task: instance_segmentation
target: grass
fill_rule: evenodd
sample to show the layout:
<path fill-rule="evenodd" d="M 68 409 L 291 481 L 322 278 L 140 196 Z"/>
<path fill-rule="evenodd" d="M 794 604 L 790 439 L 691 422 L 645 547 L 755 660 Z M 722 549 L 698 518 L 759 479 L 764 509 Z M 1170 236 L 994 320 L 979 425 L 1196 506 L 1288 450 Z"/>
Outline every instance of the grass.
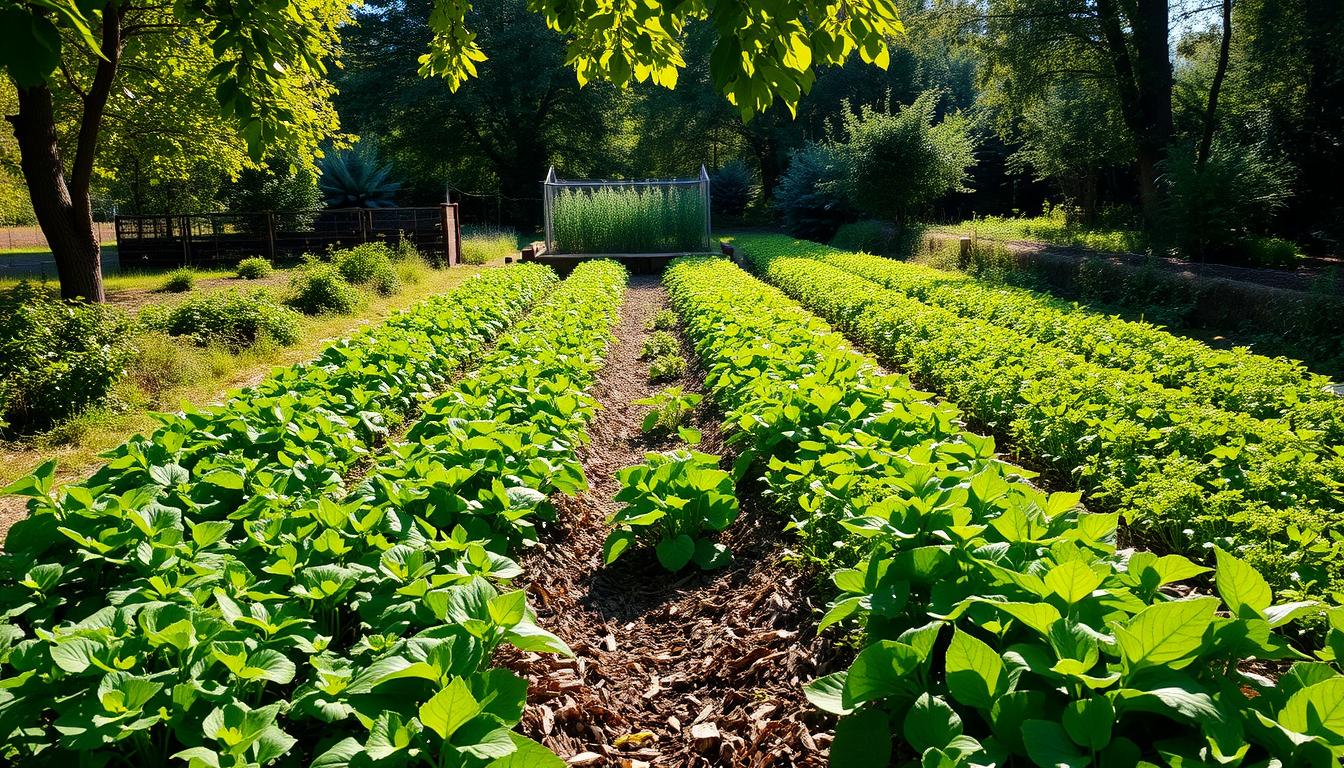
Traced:
<path fill-rule="evenodd" d="M 1062 210 L 1055 210 L 1038 217 L 1006 217 L 990 216 L 972 219 L 952 225 L 934 227 L 933 231 L 961 235 L 970 233 L 977 237 L 998 240 L 1027 240 L 1059 245 L 1082 247 L 1101 251 L 1143 253 L 1147 247 L 1147 239 L 1143 233 L 1133 229 L 1084 226 L 1068 222 Z"/>
<path fill-rule="evenodd" d="M 505 257 L 519 254 L 518 235 L 512 228 L 497 228 L 485 226 L 463 227 L 462 238 L 462 260 L 465 265 L 481 265 L 494 261 L 501 261 Z"/>
<path fill-rule="evenodd" d="M 580 188 L 559 191 L 555 197 L 552 212 L 553 235 L 557 253 L 636 253 L 701 252 L 705 250 L 705 206 L 698 187 L 679 186 L 644 190 L 620 187 Z"/>
<path fill-rule="evenodd" d="M 397 294 L 389 297 L 370 296 L 357 316 L 322 315 L 302 318 L 299 344 L 287 347 L 264 343 L 233 353 L 223 348 L 198 348 L 154 333 L 138 338 L 142 351 L 115 393 L 116 405 L 90 411 L 65 423 L 50 432 L 16 441 L 0 442 L 0 487 L 7 485 L 50 458 L 59 461 L 58 481 L 64 483 L 89 473 L 100 463 L 99 455 L 136 434 L 151 430 L 158 424 L 149 413 L 156 409 L 175 409 L 182 403 L 204 404 L 213 401 L 231 389 L 258 381 L 275 366 L 286 366 L 312 358 L 331 340 L 352 333 L 362 325 L 379 322 L 393 312 L 434 294 L 448 290 L 479 270 L 461 267 L 444 270 L 423 270 Z M 161 273 L 149 279 L 152 288 L 163 278 Z"/>

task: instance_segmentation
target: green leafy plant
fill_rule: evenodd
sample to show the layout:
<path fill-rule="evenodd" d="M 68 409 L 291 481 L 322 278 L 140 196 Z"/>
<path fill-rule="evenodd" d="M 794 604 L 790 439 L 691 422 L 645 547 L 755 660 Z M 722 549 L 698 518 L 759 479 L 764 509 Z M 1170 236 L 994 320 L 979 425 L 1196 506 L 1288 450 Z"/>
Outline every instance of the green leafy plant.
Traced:
<path fill-rule="evenodd" d="M 282 345 L 296 344 L 300 334 L 300 314 L 279 304 L 264 289 L 248 293 L 231 290 L 196 296 L 174 306 L 160 306 L 143 310 L 139 318 L 142 326 L 174 336 L 188 336 L 198 345 L 218 344 L 235 349 L 248 347 L 262 340 L 270 340 Z"/>
<path fill-rule="evenodd" d="M 677 320 L 675 312 L 669 309 L 664 309 L 658 311 L 646 324 L 646 330 L 653 331 L 671 331 L 677 327 Z"/>
<path fill-rule="evenodd" d="M 634 544 L 652 546 L 659 563 L 669 571 L 676 572 L 692 562 L 706 570 L 721 567 L 730 560 L 731 554 L 724 546 L 702 536 L 707 531 L 723 531 L 736 520 L 739 510 L 731 474 L 718 469 L 718 457 L 690 450 L 676 450 L 663 453 L 647 453 L 644 463 L 619 470 L 617 474 L 621 487 L 614 499 L 625 506 L 607 521 L 614 528 L 604 543 L 604 562 L 609 565 Z"/>
<path fill-rule="evenodd" d="M 184 267 L 169 272 L 161 284 L 159 290 L 164 292 L 179 293 L 191 291 L 195 287 L 196 274 L 194 270 Z"/>
<path fill-rule="evenodd" d="M 366 243 L 350 248 L 338 250 L 332 253 L 331 260 L 344 279 L 352 285 L 367 286 L 380 296 L 391 296 L 400 290 L 401 282 L 394 261 L 395 252 L 383 243 Z"/>
<path fill-rule="evenodd" d="M 650 363 L 649 380 L 654 383 L 673 381 L 678 378 L 686 371 L 687 365 L 685 358 L 678 353 L 661 354 Z"/>
<path fill-rule="evenodd" d="M 641 430 L 646 433 L 659 430 L 671 433 L 679 430 L 702 399 L 700 394 L 684 392 L 681 387 L 670 387 L 660 391 L 651 397 L 633 400 L 633 404 L 647 406 L 651 409 L 642 420 Z"/>
<path fill-rule="evenodd" d="M 60 300 L 46 290 L 25 282 L 0 296 L 0 420 L 8 423 L 0 430 L 15 433 L 45 429 L 80 412 L 104 402 L 123 375 L 136 350 L 126 314 L 114 308 Z"/>
<path fill-rule="evenodd" d="M 270 262 L 264 258 L 256 257 L 249 257 L 239 262 L 236 269 L 236 274 L 239 278 L 249 280 L 261 279 L 270 276 L 274 271 Z"/>
<path fill-rule="evenodd" d="M 654 359 L 665 356 L 678 354 L 680 350 L 680 345 L 675 335 L 667 331 L 656 331 L 646 339 L 641 352 L 641 359 Z"/>
<path fill-rule="evenodd" d="M 462 233 L 462 263 L 472 265 L 482 265 L 492 261 L 502 261 L 505 257 L 517 255 L 519 251 L 516 231 L 508 228 L 500 229 L 489 227 L 464 227 Z"/>
<path fill-rule="evenodd" d="M 306 314 L 313 315 L 329 313 L 342 314 L 352 314 L 362 301 L 359 291 L 346 280 L 336 266 L 326 263 L 316 263 L 297 269 L 291 277 L 291 294 L 286 300 L 287 304 Z"/>

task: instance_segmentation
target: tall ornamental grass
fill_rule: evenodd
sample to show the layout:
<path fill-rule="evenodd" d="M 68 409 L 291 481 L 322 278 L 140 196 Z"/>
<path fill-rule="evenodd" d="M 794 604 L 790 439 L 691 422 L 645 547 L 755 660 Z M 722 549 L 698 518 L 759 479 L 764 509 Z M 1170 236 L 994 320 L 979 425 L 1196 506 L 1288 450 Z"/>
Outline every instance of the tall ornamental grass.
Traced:
<path fill-rule="evenodd" d="M 705 250 L 705 203 L 697 186 L 642 189 L 615 187 L 562 189 L 555 196 L 552 209 L 555 246 L 558 253 L 640 253 L 701 252 Z"/>

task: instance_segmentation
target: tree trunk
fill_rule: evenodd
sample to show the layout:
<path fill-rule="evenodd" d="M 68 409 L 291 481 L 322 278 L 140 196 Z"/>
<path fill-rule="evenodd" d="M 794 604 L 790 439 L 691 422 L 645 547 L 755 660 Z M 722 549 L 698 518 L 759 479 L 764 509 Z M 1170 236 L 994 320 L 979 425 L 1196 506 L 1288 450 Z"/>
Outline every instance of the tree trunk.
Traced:
<path fill-rule="evenodd" d="M 102 13 L 100 50 L 103 55 L 97 61 L 93 80 L 87 92 L 81 94 L 83 108 L 70 177 L 67 181 L 56 129 L 52 93 L 47 84 L 17 89 L 19 114 L 8 117 L 13 126 L 20 153 L 20 164 L 32 201 L 35 215 L 52 251 L 60 283 L 62 298 L 103 302 L 105 298 L 102 279 L 100 243 L 93 222 L 90 192 L 100 127 L 116 73 L 122 49 L 122 25 L 125 9 L 117 2 L 109 2 Z"/>
<path fill-rule="evenodd" d="M 1211 84 L 1206 112 L 1204 119 L 1204 126 L 1196 158 L 1196 169 L 1202 171 L 1207 163 L 1215 130 L 1217 105 L 1220 91 L 1228 65 L 1232 27 L 1232 10 L 1233 0 L 1222 0 L 1222 31 L 1219 55 L 1213 80 Z"/>
<path fill-rule="evenodd" d="M 66 180 L 57 139 L 51 92 L 45 84 L 29 88 L 18 88 L 19 114 L 9 116 L 18 143 L 22 173 L 29 190 L 35 216 L 53 254 L 63 298 L 104 302 L 100 247 L 93 225 L 90 200 L 86 189 L 81 200 L 74 197 Z"/>

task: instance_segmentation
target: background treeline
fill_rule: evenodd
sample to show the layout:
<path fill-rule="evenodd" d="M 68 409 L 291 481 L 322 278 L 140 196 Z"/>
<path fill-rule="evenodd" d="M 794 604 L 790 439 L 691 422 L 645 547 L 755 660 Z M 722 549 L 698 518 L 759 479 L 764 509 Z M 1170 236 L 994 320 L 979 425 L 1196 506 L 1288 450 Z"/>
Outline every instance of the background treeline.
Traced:
<path fill-rule="evenodd" d="M 824 237 L 842 222 L 858 219 L 956 221 L 974 216 L 1054 213 L 1076 226 L 1145 232 L 1142 242 L 1194 257 L 1263 264 L 1284 261 L 1260 248 L 1337 254 L 1344 227 L 1344 4 L 1311 0 L 1162 1 L 1119 5 L 1085 0 L 899 0 L 907 30 L 884 72 L 857 62 L 823 71 L 794 116 L 781 106 L 748 122 L 710 86 L 711 30 L 693 25 L 686 30 L 686 68 L 673 91 L 646 85 L 621 90 L 596 82 L 581 88 L 566 61 L 565 43 L 519 0 L 476 4 L 472 24 L 489 59 L 456 94 L 441 81 L 417 77 L 417 58 L 429 39 L 428 1 L 372 1 L 355 12 L 356 25 L 342 28 L 342 65 L 328 85 L 313 87 L 314 109 L 330 110 L 328 146 L 367 145 L 361 156 L 393 185 L 384 199 L 402 204 L 434 204 L 451 194 L 474 220 L 531 229 L 541 216 L 538 183 L 551 163 L 566 177 L 655 177 L 693 174 L 703 161 L 724 191 L 716 211 L 756 221 L 782 221 L 801 234 Z M 193 49 L 189 46 L 171 59 L 179 98 L 146 100 L 119 93 L 98 185 L 101 207 L 137 212 L 321 205 L 315 158 L 280 150 L 261 164 L 250 162 L 239 139 L 213 119 L 207 93 L 192 85 Z M 0 142 L 0 191 L 13 189 L 13 148 Z M 0 215 L 23 218 L 22 196 L 0 192 Z M 153 49 L 132 52 L 146 68 L 167 66 Z"/>

